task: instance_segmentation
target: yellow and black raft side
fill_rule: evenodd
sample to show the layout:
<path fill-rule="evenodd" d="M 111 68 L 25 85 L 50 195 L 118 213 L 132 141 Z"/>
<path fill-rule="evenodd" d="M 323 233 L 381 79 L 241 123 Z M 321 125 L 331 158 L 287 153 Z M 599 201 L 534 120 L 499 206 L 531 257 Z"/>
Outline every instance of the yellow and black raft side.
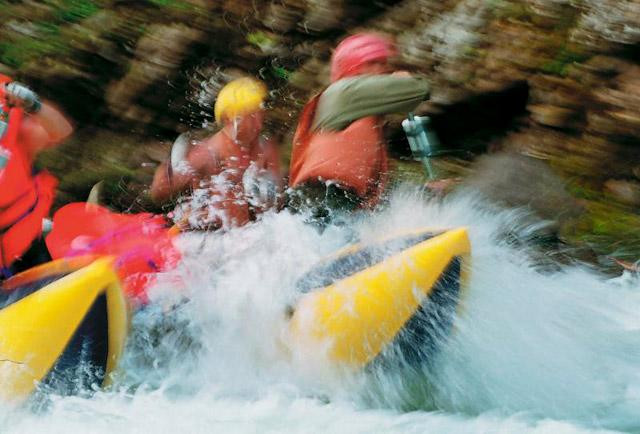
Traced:
<path fill-rule="evenodd" d="M 290 328 L 292 351 L 308 352 L 310 348 L 320 351 L 334 364 L 348 368 L 361 369 L 381 363 L 386 366 L 399 360 L 412 365 L 428 363 L 443 340 L 450 334 L 463 294 L 471 249 L 466 227 L 447 230 L 425 229 L 391 237 L 367 244 L 357 244 L 342 251 L 313 269 L 298 282 L 298 289 L 304 293 L 296 304 L 291 317 Z"/>
<path fill-rule="evenodd" d="M 21 273 L 4 282 L 0 291 L 0 401 L 21 403 L 39 388 L 67 394 L 92 385 L 106 385 L 110 380 L 110 373 L 115 369 L 123 350 L 128 330 L 128 307 L 110 258 L 80 258 L 71 260 L 63 259 L 44 264 Z"/>

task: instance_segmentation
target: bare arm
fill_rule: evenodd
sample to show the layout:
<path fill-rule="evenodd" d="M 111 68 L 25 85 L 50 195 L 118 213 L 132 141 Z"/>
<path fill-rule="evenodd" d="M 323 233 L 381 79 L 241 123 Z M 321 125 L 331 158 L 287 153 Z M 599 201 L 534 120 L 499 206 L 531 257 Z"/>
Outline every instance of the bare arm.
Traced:
<path fill-rule="evenodd" d="M 156 170 L 152 184 L 150 188 L 150 194 L 153 201 L 157 203 L 162 203 L 168 200 L 172 197 L 185 191 L 199 178 L 211 159 L 210 155 L 206 148 L 206 144 L 198 144 L 190 151 L 185 159 L 175 164 L 171 169 L 171 174 L 169 171 L 168 162 L 162 163 Z"/>
<path fill-rule="evenodd" d="M 169 180 L 168 167 L 166 162 L 163 162 L 156 170 L 150 189 L 150 194 L 151 198 L 155 203 L 160 204 L 168 200 L 171 196 L 175 185 Z"/>
<path fill-rule="evenodd" d="M 40 111 L 32 115 L 41 125 L 47 133 L 49 141 L 47 146 L 57 145 L 70 136 L 73 131 L 73 127 L 69 120 L 65 117 L 59 109 L 49 102 L 44 101 L 42 104 Z"/>
<path fill-rule="evenodd" d="M 195 170 L 186 167 L 186 162 L 184 162 L 185 170 L 172 170 L 171 176 L 169 172 L 168 163 L 164 162 L 156 170 L 150 190 L 151 197 L 153 201 L 159 204 L 168 200 L 173 196 L 186 190 L 192 182 L 196 175 Z"/>
<path fill-rule="evenodd" d="M 25 116 L 20 127 L 19 135 L 21 144 L 33 159 L 42 151 L 55 146 L 59 144 L 70 135 L 73 130 L 72 126 L 61 113 L 47 104 L 43 104 L 41 111 L 44 114 L 29 114 Z M 60 121 L 60 125 L 55 124 Z"/>
<path fill-rule="evenodd" d="M 21 143 L 34 158 L 40 151 L 59 144 L 73 132 L 73 127 L 69 121 L 56 106 L 49 102 L 41 102 L 37 94 L 26 86 L 18 82 L 11 82 L 4 85 L 0 92 L 6 100 L 9 106 L 15 106 L 22 107 L 27 114 L 20 127 Z"/>

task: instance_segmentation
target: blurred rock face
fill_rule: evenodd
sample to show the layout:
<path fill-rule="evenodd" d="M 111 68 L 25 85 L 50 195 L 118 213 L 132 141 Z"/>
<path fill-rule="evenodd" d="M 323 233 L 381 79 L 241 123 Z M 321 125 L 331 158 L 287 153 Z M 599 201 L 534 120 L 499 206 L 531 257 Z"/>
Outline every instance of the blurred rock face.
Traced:
<path fill-rule="evenodd" d="M 432 101 L 423 107 L 427 113 L 441 113 L 457 103 L 525 81 L 530 89 L 525 114 L 519 117 L 514 127 L 492 141 L 492 149 L 512 151 L 544 160 L 560 172 L 589 179 L 602 190 L 635 204 L 634 194 L 626 193 L 640 178 L 638 150 L 640 130 L 640 0 L 401 0 L 363 1 L 330 0 L 148 1 L 84 1 L 68 2 L 3 1 L 0 10 L 0 70 L 19 77 L 60 102 L 76 118 L 100 127 L 108 118 L 111 129 L 135 128 L 170 139 L 172 134 L 211 122 L 211 103 L 224 81 L 245 71 L 266 81 L 271 89 L 270 114 L 267 124 L 272 133 L 288 137 L 295 127 L 299 111 L 309 96 L 327 84 L 330 53 L 342 36 L 361 30 L 378 30 L 396 37 L 401 67 L 429 76 L 433 83 Z M 475 114 L 460 114 L 459 124 L 462 131 Z M 500 100 L 480 110 L 497 110 Z M 509 164 L 524 164 L 510 157 Z"/>
<path fill-rule="evenodd" d="M 129 71 L 119 80 L 112 83 L 107 89 L 105 97 L 109 109 L 113 114 L 126 120 L 147 123 L 152 122 L 154 118 L 155 107 L 144 108 L 134 103 L 152 84 L 162 80 L 166 80 L 174 75 L 188 54 L 188 48 L 205 37 L 205 33 L 182 24 L 154 25 L 138 42 L 134 58 L 129 64 Z"/>
<path fill-rule="evenodd" d="M 615 198 L 623 203 L 637 207 L 640 206 L 640 182 L 634 181 L 624 181 L 611 179 L 605 182 L 605 191 L 610 194 Z"/>
<path fill-rule="evenodd" d="M 565 182 L 542 161 L 515 153 L 498 153 L 480 157 L 474 166 L 474 172 L 464 181 L 464 186 L 474 192 L 500 205 L 511 207 L 525 208 L 540 218 L 555 222 L 556 226 L 569 218 L 575 217 L 582 211 L 582 207 L 577 203 L 567 191 Z"/>

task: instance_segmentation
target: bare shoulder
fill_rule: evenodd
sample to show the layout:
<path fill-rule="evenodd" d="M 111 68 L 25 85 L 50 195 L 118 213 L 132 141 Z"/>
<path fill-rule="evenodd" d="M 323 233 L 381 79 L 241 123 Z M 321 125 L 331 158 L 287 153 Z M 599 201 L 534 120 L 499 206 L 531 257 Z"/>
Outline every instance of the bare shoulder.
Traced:
<path fill-rule="evenodd" d="M 198 170 L 209 173 L 213 170 L 218 167 L 218 147 L 217 140 L 215 140 L 215 136 L 211 136 L 193 145 L 188 155 L 188 160 L 191 166 Z"/>

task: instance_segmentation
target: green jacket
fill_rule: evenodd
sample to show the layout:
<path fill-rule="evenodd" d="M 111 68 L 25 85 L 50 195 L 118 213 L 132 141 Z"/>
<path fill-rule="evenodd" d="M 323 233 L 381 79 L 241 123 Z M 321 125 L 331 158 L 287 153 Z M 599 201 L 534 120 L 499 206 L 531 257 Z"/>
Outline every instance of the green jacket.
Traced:
<path fill-rule="evenodd" d="M 330 130 L 337 131 L 345 128 L 354 121 L 363 117 L 397 113 L 407 113 L 414 110 L 423 101 L 429 98 L 429 86 L 425 78 L 407 77 L 389 74 L 383 75 L 363 75 L 341 79 L 332 84 L 324 91 L 320 97 L 312 125 L 312 130 Z"/>

